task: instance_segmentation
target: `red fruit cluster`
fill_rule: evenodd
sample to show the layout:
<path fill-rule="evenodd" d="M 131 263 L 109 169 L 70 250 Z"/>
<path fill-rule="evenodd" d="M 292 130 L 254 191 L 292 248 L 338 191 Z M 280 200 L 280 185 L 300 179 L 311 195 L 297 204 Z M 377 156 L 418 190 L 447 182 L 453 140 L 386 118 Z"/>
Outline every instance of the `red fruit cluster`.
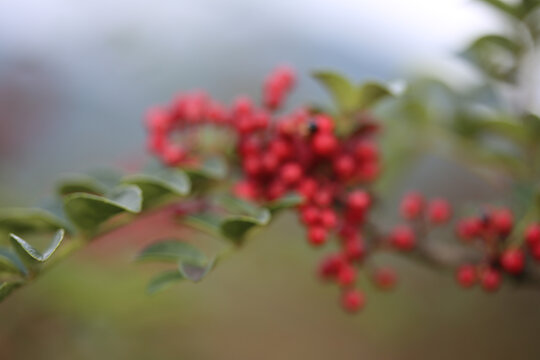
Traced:
<path fill-rule="evenodd" d="M 508 208 L 490 209 L 481 215 L 464 218 L 458 222 L 456 232 L 463 241 L 474 244 L 482 249 L 483 259 L 475 264 L 466 264 L 457 269 L 456 279 L 462 287 L 468 288 L 479 281 L 485 291 L 490 292 L 497 290 L 503 279 L 503 275 L 511 277 L 518 277 L 522 275 L 526 266 L 526 255 L 520 241 L 516 241 L 510 237 L 514 227 L 513 214 Z M 540 243 L 540 226 L 534 224 L 529 226 L 523 236 L 533 257 Z"/>

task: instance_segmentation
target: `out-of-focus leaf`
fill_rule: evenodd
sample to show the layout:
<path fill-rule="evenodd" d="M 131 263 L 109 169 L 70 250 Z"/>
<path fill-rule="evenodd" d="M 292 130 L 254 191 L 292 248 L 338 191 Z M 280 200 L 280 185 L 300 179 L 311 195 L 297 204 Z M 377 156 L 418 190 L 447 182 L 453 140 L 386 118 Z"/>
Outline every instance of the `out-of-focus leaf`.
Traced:
<path fill-rule="evenodd" d="M 216 214 L 208 213 L 197 213 L 182 217 L 182 222 L 186 225 L 214 236 L 220 236 L 220 225 L 222 220 L 221 217 Z"/>
<path fill-rule="evenodd" d="M 237 245 L 241 245 L 244 241 L 248 232 L 255 227 L 267 225 L 271 219 L 271 215 L 269 209 L 261 209 L 257 215 L 236 215 L 228 216 L 221 222 L 221 232 L 225 238 L 230 240 Z"/>
<path fill-rule="evenodd" d="M 28 272 L 25 266 L 22 262 L 17 255 L 10 250 L 6 248 L 0 248 L 0 272 L 18 273 L 22 274 L 26 276 Z"/>
<path fill-rule="evenodd" d="M 204 265 L 198 265 L 190 263 L 184 262 L 179 263 L 178 269 L 182 276 L 189 280 L 193 282 L 199 282 L 215 267 L 216 263 L 216 258 Z"/>
<path fill-rule="evenodd" d="M 125 184 L 137 185 L 142 191 L 144 205 L 149 206 L 160 200 L 164 197 L 169 195 L 184 196 L 188 194 L 190 190 L 190 181 L 187 175 L 183 172 L 179 170 L 171 170 L 153 175 L 149 175 L 145 174 L 133 175 L 126 177 L 122 182 Z"/>
<path fill-rule="evenodd" d="M 123 212 L 136 213 L 140 212 L 142 203 L 142 191 L 137 186 L 121 186 L 112 191 L 107 197 L 83 193 L 77 193 L 66 196 L 64 200 L 64 206 L 66 214 L 73 223 L 82 230 L 89 231 L 93 230 L 103 222 L 107 220 L 113 216 Z"/>
<path fill-rule="evenodd" d="M 37 250 L 31 245 L 27 242 L 21 238 L 13 234 L 10 234 L 11 242 L 16 251 L 23 260 L 24 261 L 30 264 L 38 262 L 44 262 L 50 258 L 50 257 L 56 250 L 62 241 L 65 233 L 63 229 L 60 229 L 54 236 L 52 241 L 45 251 L 42 253 Z"/>
<path fill-rule="evenodd" d="M 75 175 L 69 175 L 57 184 L 57 193 L 63 196 L 73 193 L 88 193 L 92 194 L 101 195 L 107 191 L 106 188 L 93 178 L 87 175 L 81 174 Z"/>
<path fill-rule="evenodd" d="M 313 77 L 323 86 L 332 97 L 340 112 L 345 114 L 355 110 L 358 104 L 358 92 L 356 87 L 347 79 L 343 76 L 334 72 L 326 71 L 320 71 L 313 73 Z"/>
<path fill-rule="evenodd" d="M 493 8 L 497 10 L 502 13 L 515 18 L 521 18 L 523 15 L 523 10 L 520 6 L 516 5 L 512 5 L 505 2 L 501 0 L 478 0 L 489 5 Z"/>
<path fill-rule="evenodd" d="M 227 166 L 224 160 L 218 157 L 213 157 L 211 158 L 205 159 L 203 163 L 198 165 L 182 168 L 190 180 L 192 192 L 198 192 L 205 191 L 213 182 L 224 179 L 227 174 Z"/>
<path fill-rule="evenodd" d="M 270 211 L 273 214 L 277 213 L 282 210 L 296 207 L 300 205 L 304 202 L 304 198 L 300 195 L 295 193 L 291 193 L 285 195 L 278 199 L 268 203 L 266 206 Z"/>
<path fill-rule="evenodd" d="M 483 71 L 488 75 L 494 78 L 503 81 L 510 82 L 515 81 L 517 64 L 517 57 L 521 50 L 521 45 L 510 39 L 501 35 L 491 34 L 476 39 L 462 54 L 463 57 L 473 62 Z"/>
<path fill-rule="evenodd" d="M 357 109 L 363 110 L 368 109 L 372 107 L 378 102 L 383 99 L 387 97 L 393 96 L 392 92 L 385 86 L 379 83 L 375 82 L 366 82 L 359 87 L 358 92 Z"/>
<path fill-rule="evenodd" d="M 4 300 L 10 293 L 19 287 L 24 283 L 21 282 L 0 282 L 0 302 Z"/>
<path fill-rule="evenodd" d="M 532 113 L 528 113 L 524 118 L 524 123 L 526 127 L 528 135 L 529 135 L 530 139 L 535 140 L 539 140 L 540 138 L 540 117 L 537 115 Z"/>
<path fill-rule="evenodd" d="M 164 290 L 170 286 L 174 283 L 184 280 L 186 278 L 177 270 L 173 270 L 171 271 L 167 271 L 160 274 L 150 280 L 147 286 L 146 290 L 148 294 L 154 294 L 160 291 Z"/>
<path fill-rule="evenodd" d="M 140 252 L 136 259 L 139 261 L 152 261 L 175 262 L 179 261 L 196 265 L 204 265 L 207 261 L 206 256 L 191 244 L 177 240 L 167 240 L 165 241 L 161 241 L 150 245 Z"/>
<path fill-rule="evenodd" d="M 523 144 L 527 142 L 528 135 L 525 129 L 521 123 L 508 121 L 509 120 L 501 120 L 491 119 L 493 120 L 479 121 L 478 123 L 479 127 L 485 132 L 491 133 L 506 138 L 510 139 L 519 144 Z"/>
<path fill-rule="evenodd" d="M 7 209 L 0 211 L 0 229 L 6 232 L 19 233 L 19 234 L 31 232 L 48 232 L 57 230 L 66 227 L 66 225 L 62 220 L 45 210 L 34 208 L 36 209 Z"/>

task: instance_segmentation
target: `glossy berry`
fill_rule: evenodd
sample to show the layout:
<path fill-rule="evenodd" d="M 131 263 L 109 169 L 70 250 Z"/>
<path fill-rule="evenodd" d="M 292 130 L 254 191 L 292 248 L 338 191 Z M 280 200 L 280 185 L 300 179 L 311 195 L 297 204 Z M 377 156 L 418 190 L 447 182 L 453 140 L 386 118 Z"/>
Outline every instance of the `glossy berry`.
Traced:
<path fill-rule="evenodd" d="M 319 276 L 324 279 L 329 279 L 337 276 L 338 273 L 343 266 L 346 266 L 346 262 L 341 254 L 331 254 L 322 260 L 319 266 Z"/>
<path fill-rule="evenodd" d="M 320 226 L 313 226 L 308 229 L 308 239 L 310 243 L 311 244 L 315 246 L 319 246 L 325 243 L 326 241 L 327 236 L 327 232 L 324 227 Z"/>
<path fill-rule="evenodd" d="M 356 271 L 354 267 L 350 265 L 346 265 L 341 267 L 338 272 L 337 280 L 339 284 L 343 287 L 347 287 L 355 283 L 356 279 Z"/>
<path fill-rule="evenodd" d="M 427 215 L 430 222 L 434 224 L 439 224 L 447 222 L 450 218 L 451 214 L 451 208 L 447 201 L 443 199 L 435 199 L 430 201 L 428 205 Z"/>
<path fill-rule="evenodd" d="M 492 292 L 496 291 L 500 287 L 501 279 L 500 273 L 496 270 L 491 268 L 486 268 L 481 272 L 480 281 L 481 279 L 481 284 L 483 288 L 486 292 Z"/>
<path fill-rule="evenodd" d="M 366 254 L 366 250 L 363 241 L 358 237 L 354 237 L 345 241 L 344 246 L 344 253 L 347 259 L 351 261 L 358 261 L 363 259 Z"/>
<path fill-rule="evenodd" d="M 500 261 L 502 266 L 508 273 L 513 274 L 518 274 L 522 272 L 524 268 L 525 262 L 525 257 L 523 252 L 519 249 L 507 249 L 502 255 Z"/>
<path fill-rule="evenodd" d="M 394 228 L 390 236 L 391 244 L 397 249 L 403 251 L 408 251 L 412 250 L 415 246 L 415 235 L 411 228 L 405 225 L 401 225 Z"/>
<path fill-rule="evenodd" d="M 353 289 L 349 289 L 344 292 L 342 296 L 341 302 L 342 306 L 346 311 L 351 312 L 355 312 L 362 309 L 365 304 L 365 297 L 363 293 L 357 290 Z"/>
<path fill-rule="evenodd" d="M 480 219 L 473 217 L 469 217 L 471 218 L 466 218 L 461 220 L 458 224 L 456 230 L 458 235 L 462 240 L 466 240 L 468 241 L 478 237 L 482 229 L 482 225 Z"/>
<path fill-rule="evenodd" d="M 302 176 L 302 169 L 300 165 L 296 163 L 289 163 L 285 165 L 284 165 L 281 170 L 281 178 L 284 183 L 290 185 L 297 183 L 300 180 Z"/>
<path fill-rule="evenodd" d="M 456 274 L 456 279 L 460 285 L 464 288 L 469 288 L 473 286 L 476 282 L 477 280 L 477 275 L 476 268 L 472 265 L 467 265 L 469 264 L 465 265 L 462 265 L 457 269 Z"/>
<path fill-rule="evenodd" d="M 491 219 L 492 225 L 495 231 L 500 235 L 505 236 L 509 234 L 512 229 L 513 225 L 513 216 L 511 212 L 507 209 L 500 209 L 492 213 Z"/>
<path fill-rule="evenodd" d="M 313 137 L 312 146 L 313 152 L 318 155 L 326 157 L 333 155 L 336 151 L 338 147 L 338 142 L 336 138 L 333 134 L 327 133 L 318 133 Z"/>

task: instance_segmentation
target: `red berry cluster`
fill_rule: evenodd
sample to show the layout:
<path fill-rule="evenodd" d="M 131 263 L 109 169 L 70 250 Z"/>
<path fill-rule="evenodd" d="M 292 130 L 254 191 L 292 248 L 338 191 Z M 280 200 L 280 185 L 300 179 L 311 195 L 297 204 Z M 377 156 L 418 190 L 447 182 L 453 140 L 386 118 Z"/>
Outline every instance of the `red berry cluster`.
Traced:
<path fill-rule="evenodd" d="M 456 230 L 458 237 L 468 243 L 473 243 L 482 249 L 483 259 L 475 264 L 463 264 L 457 269 L 456 278 L 460 285 L 465 288 L 469 288 L 479 282 L 484 290 L 488 292 L 496 291 L 500 285 L 504 274 L 512 278 L 518 278 L 523 275 L 526 265 L 526 254 L 522 245 L 523 241 L 516 241 L 510 237 L 514 228 L 514 221 L 512 212 L 505 208 L 496 208 L 485 212 L 480 216 L 473 216 L 462 219 L 458 222 Z M 540 225 L 532 224 L 527 228 L 523 237 L 527 244 L 533 258 L 540 260 L 539 254 L 540 240 Z"/>

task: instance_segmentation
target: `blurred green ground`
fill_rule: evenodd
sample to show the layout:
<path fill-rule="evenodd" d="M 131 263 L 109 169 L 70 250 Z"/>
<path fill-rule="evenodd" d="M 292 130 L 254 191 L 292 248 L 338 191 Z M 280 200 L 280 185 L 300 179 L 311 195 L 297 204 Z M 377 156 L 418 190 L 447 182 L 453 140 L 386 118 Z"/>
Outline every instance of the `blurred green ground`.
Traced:
<path fill-rule="evenodd" d="M 268 232 L 256 234 L 246 248 L 229 258 L 200 284 L 182 284 L 153 296 L 144 295 L 144 286 L 154 269 L 150 266 L 133 264 L 131 260 L 136 250 L 134 245 L 129 250 L 104 256 L 94 249 L 82 252 L 54 269 L 36 283 L 19 291 L 0 306 L 0 347 L 3 359 L 131 359 L 404 359 L 539 359 L 540 355 L 537 340 L 540 329 L 540 291 L 503 289 L 498 295 L 484 295 L 479 290 L 461 291 L 453 282 L 450 276 L 435 274 L 424 268 L 396 258 L 378 259 L 397 265 L 402 278 L 398 290 L 390 294 L 374 292 L 368 284 L 368 305 L 362 313 L 353 316 L 343 313 L 337 304 L 337 289 L 321 283 L 312 275 L 319 253 L 307 247 L 293 218 L 285 216 L 274 223 Z"/>

